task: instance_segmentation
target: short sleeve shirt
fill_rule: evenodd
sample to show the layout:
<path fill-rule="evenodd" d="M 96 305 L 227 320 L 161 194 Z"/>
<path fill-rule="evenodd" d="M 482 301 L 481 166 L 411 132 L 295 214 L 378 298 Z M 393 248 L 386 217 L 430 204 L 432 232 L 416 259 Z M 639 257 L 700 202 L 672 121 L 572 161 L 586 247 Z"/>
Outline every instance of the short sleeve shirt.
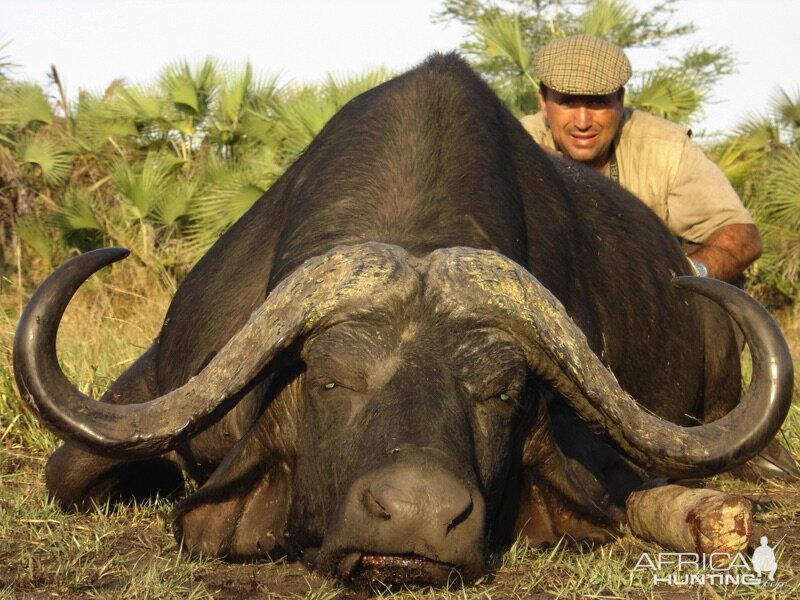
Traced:
<path fill-rule="evenodd" d="M 689 131 L 680 126 L 642 111 L 625 108 L 622 125 L 615 141 L 614 154 L 617 165 L 619 183 L 639 198 L 661 218 L 673 234 L 690 242 L 703 243 L 716 229 L 729 224 L 752 224 L 753 220 L 724 174 L 691 139 Z M 539 145 L 555 150 L 555 144 L 542 112 L 521 118 L 521 123 Z M 610 175 L 607 164 L 603 173 Z"/>

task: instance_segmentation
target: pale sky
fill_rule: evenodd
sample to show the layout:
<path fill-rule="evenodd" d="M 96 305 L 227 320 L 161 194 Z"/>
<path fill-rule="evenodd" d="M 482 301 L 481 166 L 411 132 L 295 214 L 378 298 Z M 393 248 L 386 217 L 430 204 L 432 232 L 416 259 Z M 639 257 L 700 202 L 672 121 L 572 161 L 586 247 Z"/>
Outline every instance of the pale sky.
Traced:
<path fill-rule="evenodd" d="M 318 81 L 328 73 L 340 76 L 354 75 L 381 64 L 399 71 L 419 63 L 430 51 L 455 49 L 466 34 L 457 24 L 433 24 L 430 17 L 441 5 L 441 0 L 0 0 L 0 44 L 10 42 L 0 53 L 18 65 L 14 77 L 45 83 L 50 64 L 55 64 L 72 98 L 80 88 L 100 92 L 115 78 L 123 77 L 132 82 L 151 82 L 165 65 L 184 58 L 193 64 L 210 55 L 234 66 L 249 60 L 260 75 L 281 74 L 281 81 Z M 678 54 L 693 42 L 731 46 L 739 61 L 739 73 L 724 79 L 715 92 L 715 103 L 709 107 L 701 128 L 724 131 L 752 112 L 765 112 L 768 100 L 780 86 L 793 95 L 800 90 L 800 69 L 792 66 L 800 54 L 800 0 L 681 0 L 676 21 L 698 24 L 699 32 L 669 52 Z M 634 52 L 629 54 L 635 70 L 652 65 L 659 57 L 653 52 Z M 653 0 L 632 0 L 639 7 L 654 6 Z"/>

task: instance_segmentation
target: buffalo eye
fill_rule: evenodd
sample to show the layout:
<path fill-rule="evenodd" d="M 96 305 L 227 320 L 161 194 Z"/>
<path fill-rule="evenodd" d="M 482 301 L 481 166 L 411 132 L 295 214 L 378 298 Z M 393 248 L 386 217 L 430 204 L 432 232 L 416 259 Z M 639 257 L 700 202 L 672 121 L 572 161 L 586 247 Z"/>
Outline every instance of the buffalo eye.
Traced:
<path fill-rule="evenodd" d="M 357 393 L 357 389 L 349 379 L 342 381 L 337 378 L 333 378 L 322 376 L 320 377 L 313 377 L 309 383 L 309 390 L 321 399 L 324 398 L 330 399 L 336 397 L 343 393 Z"/>
<path fill-rule="evenodd" d="M 509 416 L 517 410 L 519 406 L 518 395 L 516 392 L 508 390 L 506 391 L 492 395 L 489 401 L 491 406 L 501 414 Z"/>
<path fill-rule="evenodd" d="M 517 394 L 509 391 L 494 395 L 492 399 L 502 405 L 507 407 L 511 409 L 515 408 L 518 404 L 517 398 Z"/>

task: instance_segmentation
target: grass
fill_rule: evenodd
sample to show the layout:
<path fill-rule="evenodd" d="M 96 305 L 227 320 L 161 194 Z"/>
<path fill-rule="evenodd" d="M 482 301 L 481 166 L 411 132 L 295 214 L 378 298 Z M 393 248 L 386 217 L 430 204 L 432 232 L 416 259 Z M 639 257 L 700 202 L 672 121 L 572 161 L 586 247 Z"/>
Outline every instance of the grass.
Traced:
<path fill-rule="evenodd" d="M 168 507 L 160 503 L 131 507 L 123 511 L 110 511 L 105 506 L 84 515 L 65 515 L 43 496 L 39 485 L 21 485 L 19 481 L 10 484 L 11 498 L 0 517 L 0 534 L 6 542 L 4 564 L 10 565 L 0 572 L 6 591 L 13 595 L 37 594 L 46 591 L 50 594 L 96 597 L 147 598 L 181 598 L 210 596 L 199 576 L 209 567 L 207 563 L 184 560 L 176 550 L 174 540 L 165 535 L 164 520 Z M 25 492 L 13 495 L 14 489 Z"/>
<path fill-rule="evenodd" d="M 117 509 L 102 505 L 84 514 L 64 514 L 47 499 L 43 483 L 44 462 L 58 443 L 21 405 L 14 386 L 11 365 L 11 343 L 19 298 L 8 292 L 1 300 L 6 312 L 0 314 L 0 552 L 0 598 L 301 598 L 324 600 L 353 598 L 359 595 L 296 564 L 232 564 L 213 559 L 199 560 L 182 556 L 166 522 L 170 504 L 161 500 Z M 644 551 L 655 556 L 662 549 L 624 532 L 615 542 L 597 547 L 576 546 L 564 540 L 553 548 L 535 548 L 519 542 L 493 561 L 495 569 L 474 585 L 446 590 L 423 589 L 379 592 L 379 597 L 399 599 L 599 598 L 800 598 L 800 493 L 796 487 L 771 483 L 763 485 L 747 484 L 722 476 L 713 485 L 756 500 L 754 542 L 766 534 L 772 544 L 786 535 L 778 550 L 780 588 L 654 585 L 651 572 L 633 569 Z M 147 347 L 157 331 L 172 292 L 149 281 L 142 269 L 127 263 L 86 284 L 66 314 L 58 345 L 64 371 L 90 394 L 99 395 L 122 370 Z M 781 317 L 795 359 L 800 356 L 800 308 Z M 800 448 L 800 403 L 795 403 L 784 429 L 787 444 L 797 455 Z"/>

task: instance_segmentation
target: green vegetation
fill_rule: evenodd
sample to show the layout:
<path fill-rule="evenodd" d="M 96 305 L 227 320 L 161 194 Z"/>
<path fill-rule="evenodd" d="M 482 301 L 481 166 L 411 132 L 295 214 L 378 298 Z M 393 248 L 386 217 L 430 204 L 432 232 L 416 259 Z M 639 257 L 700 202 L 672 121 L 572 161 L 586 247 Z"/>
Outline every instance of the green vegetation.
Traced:
<path fill-rule="evenodd" d="M 752 291 L 773 307 L 794 303 L 800 293 L 800 92 L 792 96 L 780 89 L 763 114 L 751 117 L 744 121 L 734 135 L 721 142 L 713 151 L 718 164 L 722 167 L 759 224 L 765 247 L 763 257 L 752 267 L 753 281 Z"/>
<path fill-rule="evenodd" d="M 29 83 L 0 79 L 0 198 L 5 228 L 0 247 L 7 274 L 15 261 L 29 273 L 38 260 L 45 270 L 71 253 L 105 245 L 126 246 L 147 269 L 161 273 L 165 285 L 172 287 L 215 239 L 253 204 L 307 145 L 329 119 L 347 100 L 389 78 L 389 72 L 377 71 L 343 82 L 330 79 L 318 85 L 280 87 L 275 78 L 258 79 L 249 64 L 240 70 L 226 69 L 209 59 L 194 68 L 183 62 L 165 68 L 154 83 L 139 85 L 113 82 L 101 96 L 82 91 L 75 103 L 65 101 L 55 68 L 51 77 L 59 100 L 51 106 L 44 89 Z"/>
<path fill-rule="evenodd" d="M 266 190 L 347 100 L 392 76 L 382 70 L 344 81 L 330 79 L 314 85 L 284 86 L 274 77 L 259 77 L 249 64 L 233 70 L 209 59 L 194 67 L 181 61 L 166 68 L 150 83 L 112 82 L 103 94 L 82 93 L 73 102 L 66 98 L 54 67 L 48 89 L 11 78 L 8 46 L 0 46 L 0 541 L 0 598 L 36 597 L 161 598 L 348 598 L 354 595 L 296 565 L 239 565 L 182 557 L 167 527 L 167 502 L 111 509 L 104 506 L 81 516 L 61 513 L 46 499 L 42 479 L 44 461 L 58 443 L 21 404 L 12 379 L 11 346 L 15 321 L 28 294 L 52 267 L 74 253 L 105 245 L 130 247 L 134 256 L 84 285 L 65 317 L 59 351 L 65 373 L 95 397 L 153 340 L 175 286 L 204 250 Z M 784 598 L 800 596 L 800 496 L 795 488 L 773 484 L 753 487 L 722 477 L 714 484 L 756 499 L 756 535 L 766 534 L 773 541 L 788 533 L 778 557 L 782 589 L 661 589 L 633 569 L 640 554 L 658 550 L 628 534 L 603 547 L 574 547 L 565 540 L 554 548 L 538 549 L 518 544 L 496 560 L 497 572 L 474 587 L 444 591 L 421 590 L 383 594 L 399 598 L 714 598 Z M 517 114 L 536 111 L 536 85 L 529 63 L 536 49 L 554 36 L 583 31 L 606 37 L 626 48 L 655 47 L 693 31 L 692 24 L 674 24 L 674 0 L 642 12 L 619 0 L 505 0 L 446 0 L 437 18 L 459 20 L 471 28 L 462 50 Z M 765 240 L 766 253 L 750 272 L 750 288 L 778 317 L 796 359 L 800 356 L 800 126 L 800 99 L 781 92 L 765 110 L 709 149 L 755 215 Z M 727 48 L 698 48 L 649 72 L 636 74 L 627 97 L 638 106 L 683 122 L 698 122 L 710 90 L 733 66 Z M 800 448 L 800 414 L 795 403 L 783 432 L 788 446 L 797 453 Z"/>

